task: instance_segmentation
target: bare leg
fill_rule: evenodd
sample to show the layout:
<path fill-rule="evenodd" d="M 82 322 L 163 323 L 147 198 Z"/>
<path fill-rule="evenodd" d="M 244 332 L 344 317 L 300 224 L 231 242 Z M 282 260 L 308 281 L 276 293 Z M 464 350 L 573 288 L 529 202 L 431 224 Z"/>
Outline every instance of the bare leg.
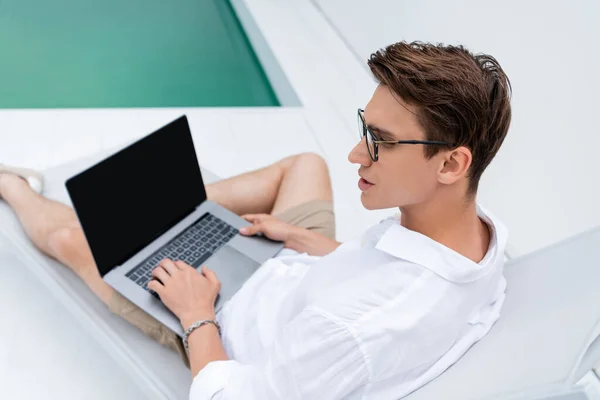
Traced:
<path fill-rule="evenodd" d="M 24 180 L 14 175 L 4 173 L 0 175 L 0 196 L 13 208 L 30 239 L 41 251 L 54 258 L 74 271 L 101 299 L 107 305 L 115 291 L 102 280 L 74 210 L 69 206 L 46 198 L 34 192 Z M 332 196 L 328 172 L 325 162 L 318 156 L 313 154 L 301 154 L 296 156 L 289 157 L 265 168 L 222 181 L 207 187 L 208 198 L 241 215 L 248 213 L 277 213 L 294 206 L 312 200 L 331 200 Z"/>
<path fill-rule="evenodd" d="M 64 264 L 74 271 L 104 303 L 108 304 L 114 290 L 101 279 L 92 255 L 78 220 L 72 208 L 62 203 L 47 199 L 33 191 L 25 181 L 18 177 L 8 174 L 0 174 L 0 197 L 6 201 L 13 209 L 17 215 L 25 231 L 34 244 L 43 252 Z"/>
<path fill-rule="evenodd" d="M 326 163 L 320 156 L 310 153 L 305 153 L 297 155 L 290 156 L 264 168 L 220 181 L 211 185 L 207 185 L 207 197 L 239 215 L 251 213 L 260 213 L 275 214 L 297 205 L 312 200 L 332 200 L 331 184 Z"/>

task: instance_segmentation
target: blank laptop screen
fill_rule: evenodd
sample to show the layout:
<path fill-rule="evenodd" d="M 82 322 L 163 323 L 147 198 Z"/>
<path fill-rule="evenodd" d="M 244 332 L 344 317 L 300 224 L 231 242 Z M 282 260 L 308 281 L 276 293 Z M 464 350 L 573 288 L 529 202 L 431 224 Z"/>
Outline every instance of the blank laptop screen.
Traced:
<path fill-rule="evenodd" d="M 122 264 L 187 215 L 197 206 L 207 199 L 187 119 L 183 116 L 68 180 L 66 186 L 102 277 L 116 266 Z"/>

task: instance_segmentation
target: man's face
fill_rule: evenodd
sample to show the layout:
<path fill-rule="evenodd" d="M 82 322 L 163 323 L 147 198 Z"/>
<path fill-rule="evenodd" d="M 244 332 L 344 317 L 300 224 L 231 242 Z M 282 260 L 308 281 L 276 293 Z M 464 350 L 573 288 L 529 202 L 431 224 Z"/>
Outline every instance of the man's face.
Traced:
<path fill-rule="evenodd" d="M 358 182 L 362 192 L 361 199 L 363 206 L 368 209 L 380 209 L 406 206 L 426 201 L 433 196 L 438 186 L 438 174 L 445 152 L 442 151 L 429 160 L 425 159 L 423 145 L 402 144 L 392 145 L 379 143 L 378 162 L 371 161 L 364 138 L 351 151 L 348 158 L 350 162 L 361 165 L 358 172 L 362 179 Z M 364 118 L 377 140 L 426 140 L 425 135 L 417 120 L 415 107 L 409 105 L 389 90 L 387 86 L 379 85 L 365 109 Z"/>

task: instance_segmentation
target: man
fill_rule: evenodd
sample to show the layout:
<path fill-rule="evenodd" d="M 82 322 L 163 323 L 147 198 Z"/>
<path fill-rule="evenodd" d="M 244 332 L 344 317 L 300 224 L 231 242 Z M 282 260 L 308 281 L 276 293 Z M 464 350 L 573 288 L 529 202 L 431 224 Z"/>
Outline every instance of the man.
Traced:
<path fill-rule="evenodd" d="M 462 47 L 400 42 L 372 55 L 368 63 L 379 84 L 365 110 L 357 111 L 361 139 L 350 153 L 349 161 L 358 165 L 362 204 L 368 209 L 399 207 L 400 217 L 389 217 L 354 240 L 341 244 L 335 241 L 331 186 L 325 161 L 311 153 L 290 157 L 262 169 L 207 186 L 208 197 L 254 223 L 241 234 L 251 235 L 260 232 L 273 239 L 285 241 L 285 249 L 258 270 L 216 316 L 213 305 L 221 284 L 213 272 L 203 267 L 200 273 L 181 261 L 164 259 L 153 272 L 154 280 L 148 284 L 181 321 L 183 329 L 199 325 L 189 335 L 189 358 L 178 337 L 117 293 L 101 280 L 73 209 L 39 196 L 20 176 L 34 185 L 41 180 L 31 171 L 3 167 L 0 177 L 0 195 L 12 206 L 35 245 L 75 271 L 109 307 L 155 339 L 179 352 L 194 376 L 190 399 L 337 399 L 341 398 L 398 399 L 426 384 L 459 359 L 470 346 L 484 336 L 498 318 L 504 298 L 505 283 L 502 273 L 507 232 L 503 224 L 475 202 L 480 177 L 499 149 L 507 133 L 511 117 L 509 80 L 495 59 L 487 55 L 474 55 Z"/>

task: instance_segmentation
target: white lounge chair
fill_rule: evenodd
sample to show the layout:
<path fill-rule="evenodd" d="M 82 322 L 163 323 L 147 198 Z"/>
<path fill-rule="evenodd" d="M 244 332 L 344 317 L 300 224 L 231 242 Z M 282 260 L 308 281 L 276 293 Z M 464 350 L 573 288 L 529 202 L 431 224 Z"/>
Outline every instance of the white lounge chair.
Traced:
<path fill-rule="evenodd" d="M 598 342 L 600 309 L 600 228 L 507 263 L 506 270 L 508 285 L 506 301 L 499 321 L 485 338 L 470 349 L 466 355 L 437 379 L 405 398 L 410 400 L 433 399 L 552 399 L 571 400 L 587 398 L 581 390 L 573 388 L 574 384 L 600 360 L 600 346 Z M 0 234 L 13 243 L 30 269 L 75 316 L 145 392 L 148 399 L 186 399 L 191 382 L 190 373 L 175 353 L 147 338 L 129 323 L 114 315 L 85 287 L 72 272 L 57 262 L 41 254 L 27 239 L 16 218 L 6 204 L 0 202 Z M 45 196 L 69 203 L 64 184 L 66 179 L 103 158 L 110 152 L 102 152 L 91 157 L 47 170 Z M 217 180 L 215 175 L 203 170 L 203 176 L 207 182 Z"/>
<path fill-rule="evenodd" d="M 191 382 L 191 374 L 177 354 L 143 335 L 139 330 L 109 311 L 107 307 L 80 281 L 78 277 L 64 266 L 39 252 L 27 238 L 14 214 L 5 203 L 0 201 L 0 236 L 0 240 L 11 240 L 18 249 L 22 260 L 30 269 L 71 312 L 100 344 L 131 377 L 132 381 L 144 391 L 147 399 L 187 399 Z M 65 180 L 114 152 L 113 150 L 99 153 L 90 157 L 56 167 L 44 172 L 46 182 L 44 196 L 71 204 L 64 185 Z M 207 182 L 215 180 L 215 175 L 203 170 L 203 176 Z"/>
<path fill-rule="evenodd" d="M 436 399 L 496 399 L 509 400 L 540 399 L 571 400 L 588 398 L 582 389 L 573 386 L 600 361 L 600 227 L 506 263 L 505 273 L 507 282 L 506 300 L 501 313 L 501 317 L 487 336 L 473 346 L 461 359 L 438 378 L 405 398 L 409 400 Z"/>

